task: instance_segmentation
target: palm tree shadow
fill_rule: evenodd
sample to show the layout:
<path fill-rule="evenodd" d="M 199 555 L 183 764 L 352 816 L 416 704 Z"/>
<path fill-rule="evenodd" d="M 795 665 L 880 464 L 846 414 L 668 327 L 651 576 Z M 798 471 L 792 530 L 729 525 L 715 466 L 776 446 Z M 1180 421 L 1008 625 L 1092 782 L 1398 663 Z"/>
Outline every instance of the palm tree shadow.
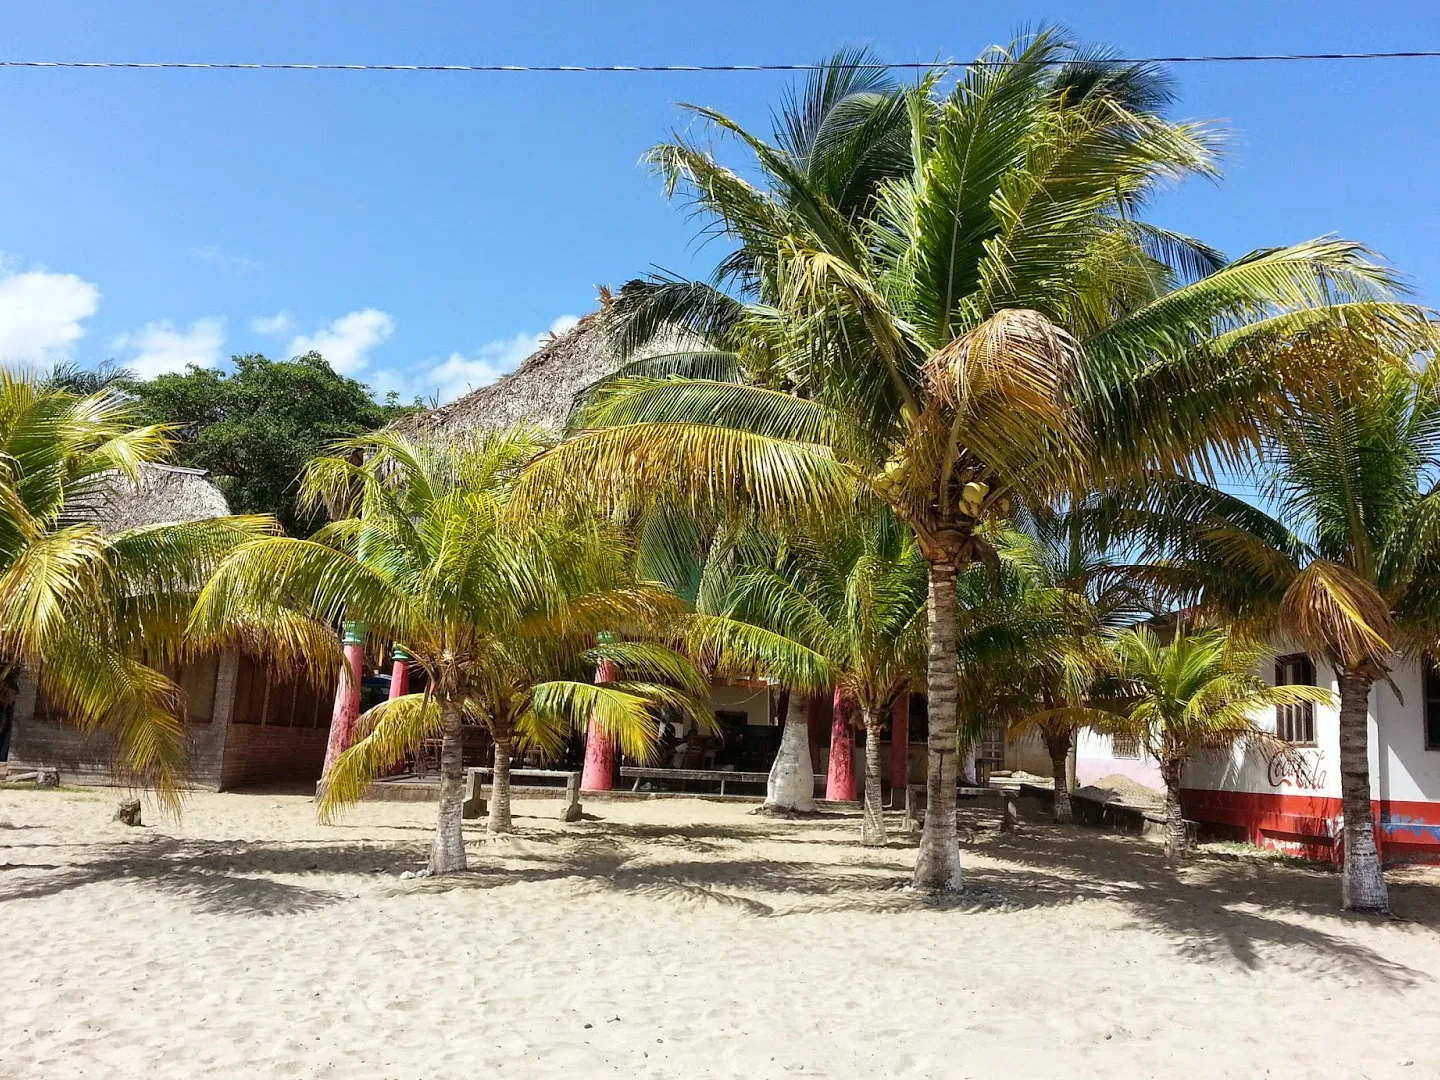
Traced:
<path fill-rule="evenodd" d="M 1201 857 L 1179 868 L 1166 862 L 1158 846 L 1130 838 L 1104 837 L 1071 829 L 1057 828 L 999 840 L 987 853 L 1021 869 L 973 869 L 969 879 L 1001 891 L 1015 907 L 1028 908 L 1096 899 L 1123 904 L 1134 917 L 1131 926 L 1166 936 L 1183 958 L 1196 962 L 1230 961 L 1254 971 L 1271 964 L 1309 975 L 1344 974 L 1359 976 L 1388 988 L 1401 989 L 1430 981 L 1431 976 L 1390 959 L 1354 938 L 1331 932 L 1348 924 L 1373 925 L 1362 918 L 1339 912 L 1337 880 L 1333 874 L 1258 861 L 1251 863 Z M 1440 899 L 1433 890 L 1411 886 L 1396 891 L 1402 908 L 1414 908 L 1410 920 L 1440 929 Z"/>
<path fill-rule="evenodd" d="M 41 898 L 104 882 L 127 881 L 183 899 L 203 913 L 251 916 L 284 916 L 313 911 L 347 899 L 347 894 L 283 880 L 276 875 L 303 875 L 309 873 L 395 873 L 416 863 L 416 852 L 359 845 L 295 845 L 209 842 L 167 839 L 144 845 L 112 845 L 92 860 L 63 867 L 45 863 L 13 864 L 7 869 L 62 872 L 8 881 L 0 886 L 0 902 Z"/>

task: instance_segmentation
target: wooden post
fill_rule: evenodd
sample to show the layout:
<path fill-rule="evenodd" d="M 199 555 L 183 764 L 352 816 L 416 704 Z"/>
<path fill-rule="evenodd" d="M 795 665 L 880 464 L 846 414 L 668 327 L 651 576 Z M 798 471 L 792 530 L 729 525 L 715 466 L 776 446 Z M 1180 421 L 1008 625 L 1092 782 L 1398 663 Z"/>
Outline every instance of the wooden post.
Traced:
<path fill-rule="evenodd" d="M 895 793 L 904 791 L 909 783 L 909 759 L 908 755 L 909 735 L 910 695 L 908 691 L 904 691 L 895 700 L 892 711 L 891 754 L 890 782 L 892 790 L 892 804 L 896 803 L 899 797 Z"/>
<path fill-rule="evenodd" d="M 585 754 L 581 790 L 591 792 L 612 790 L 614 781 L 615 747 L 613 738 L 598 725 L 592 713 L 587 729 Z M 605 660 L 598 663 L 594 681 L 598 684 L 613 682 L 615 677 L 615 667 L 612 661 Z M 598 636 L 601 644 L 614 643 L 614 634 L 602 633 Z"/>
<path fill-rule="evenodd" d="M 365 623 L 346 622 L 342 641 L 347 662 L 349 678 L 342 672 L 337 687 L 321 781 L 329 774 L 339 756 L 353 744 L 360 708 L 361 685 L 363 676 L 364 657 Z"/>
<path fill-rule="evenodd" d="M 826 799 L 833 801 L 855 801 L 856 789 L 854 767 L 854 732 L 847 718 L 843 693 L 838 687 L 835 691 L 832 718 L 830 752 L 828 766 Z"/>
<path fill-rule="evenodd" d="M 408 694 L 410 681 L 409 654 L 397 644 L 392 647 L 393 662 L 391 682 L 388 696 L 391 700 Z"/>

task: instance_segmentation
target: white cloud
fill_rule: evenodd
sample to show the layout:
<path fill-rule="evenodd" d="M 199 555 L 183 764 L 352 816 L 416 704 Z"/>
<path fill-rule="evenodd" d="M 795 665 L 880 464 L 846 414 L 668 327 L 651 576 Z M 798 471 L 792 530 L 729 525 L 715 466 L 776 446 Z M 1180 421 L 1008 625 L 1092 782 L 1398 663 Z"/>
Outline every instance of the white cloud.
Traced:
<path fill-rule="evenodd" d="M 290 332 L 294 327 L 294 318 L 288 310 L 281 310 L 273 315 L 267 316 L 256 316 L 250 320 L 250 328 L 254 333 L 270 336 L 282 336 Z"/>
<path fill-rule="evenodd" d="M 291 355 L 300 355 L 313 350 L 319 352 L 338 373 L 354 375 L 367 366 L 369 351 L 392 336 L 395 324 L 388 313 L 373 307 L 343 315 L 312 335 L 299 335 L 290 342 L 289 351 Z"/>
<path fill-rule="evenodd" d="M 148 323 L 135 333 L 118 335 L 111 343 L 117 351 L 136 350 L 136 354 L 123 362 L 143 378 L 152 378 L 159 374 L 183 371 L 190 363 L 202 367 L 215 367 L 220 361 L 224 341 L 223 320 L 218 318 L 200 318 L 191 323 L 187 330 L 178 330 L 170 320 L 161 320 Z"/>
<path fill-rule="evenodd" d="M 510 372 L 548 340 L 551 334 L 561 335 L 577 325 L 578 316 L 564 315 L 554 320 L 544 333 L 521 333 L 486 343 L 468 355 L 455 351 L 443 360 L 433 361 L 412 372 L 377 371 L 371 381 L 380 393 L 396 389 L 405 400 L 419 395 L 428 402 L 433 397 L 443 404 L 490 383 Z"/>
<path fill-rule="evenodd" d="M 0 260 L 0 362 L 47 363 L 65 355 L 70 347 L 85 334 L 82 322 L 96 313 L 100 297 L 99 288 L 71 273 L 52 273 L 42 269 L 14 272 L 7 261 Z"/>
<path fill-rule="evenodd" d="M 257 271 L 262 268 L 262 264 L 257 260 L 243 256 L 228 254 L 214 244 L 189 250 L 192 256 L 212 264 L 229 273 L 249 273 Z"/>

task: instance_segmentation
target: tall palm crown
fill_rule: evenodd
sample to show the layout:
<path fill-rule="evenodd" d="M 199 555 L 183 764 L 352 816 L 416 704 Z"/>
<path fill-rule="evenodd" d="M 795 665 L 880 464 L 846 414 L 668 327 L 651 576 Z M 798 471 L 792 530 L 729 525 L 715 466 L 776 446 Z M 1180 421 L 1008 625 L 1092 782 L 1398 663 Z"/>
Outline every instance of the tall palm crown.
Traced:
<path fill-rule="evenodd" d="M 1440 647 L 1440 479 L 1440 371 L 1432 364 L 1419 374 L 1394 365 L 1377 368 L 1357 387 L 1324 386 L 1305 410 L 1289 417 L 1257 467 L 1261 493 L 1272 512 L 1218 488 L 1189 480 L 1152 478 L 1118 515 L 1123 534 L 1143 541 L 1144 575 L 1166 588 L 1176 600 L 1243 623 L 1256 634 L 1289 633 L 1340 670 L 1365 668 L 1378 678 L 1389 672 L 1397 650 L 1415 654 Z"/>
<path fill-rule="evenodd" d="M 201 632 L 218 632 L 235 620 L 282 609 L 333 626 L 343 620 L 364 623 L 377 643 L 399 643 L 429 678 L 428 693 L 375 711 L 366 738 L 343 754 L 326 795 L 325 809 L 357 796 L 368 777 L 430 733 L 442 736 L 442 806 L 431 870 L 440 873 L 465 866 L 459 825 L 461 722 L 465 712 L 508 736 L 514 727 L 538 736 L 559 721 L 581 726 L 591 714 L 632 753 L 644 757 L 655 739 L 652 707 L 670 705 L 704 713 L 694 702 L 705 690 L 693 668 L 667 650 L 633 641 L 595 648 L 599 632 L 661 627 L 680 610 L 677 599 L 665 588 L 635 579 L 622 537 L 596 520 L 511 514 L 508 499 L 515 472 L 539 447 L 532 433 L 517 429 L 444 448 L 417 445 L 386 432 L 338 445 L 336 455 L 312 461 L 302 480 L 302 494 L 311 504 L 328 506 L 334 519 L 309 539 L 271 538 L 241 546 L 217 571 L 196 606 L 193 624 Z M 604 685 L 564 676 L 597 658 L 616 661 L 622 678 Z"/>
<path fill-rule="evenodd" d="M 1322 387 L 1303 412 L 1293 413 L 1268 446 L 1257 473 L 1273 514 L 1236 496 L 1192 480 L 1152 478 L 1142 493 L 1121 493 L 1117 520 L 1148 563 L 1135 573 L 1165 588 L 1177 602 L 1196 606 L 1202 614 L 1232 620 L 1259 636 L 1289 635 L 1336 669 L 1340 691 L 1340 769 L 1345 810 L 1345 898 L 1349 908 L 1378 911 L 1388 904 L 1373 836 L 1367 744 L 1369 694 L 1374 681 L 1388 678 L 1397 654 L 1415 657 L 1440 649 L 1440 374 L 1433 362 L 1417 372 L 1395 362 L 1375 366 L 1356 385 Z"/>
<path fill-rule="evenodd" d="M 70 722 L 114 736 L 118 766 L 174 804 L 185 776 L 184 703 L 181 690 L 156 667 L 189 658 L 199 646 L 183 634 L 189 608 L 209 572 L 227 551 L 276 528 L 270 517 L 232 517 L 148 526 L 107 534 L 95 522 L 106 489 L 138 481 L 142 466 L 165 457 L 171 444 L 163 427 L 133 427 L 123 396 L 108 388 L 80 397 L 33 378 L 0 370 L 0 676 L 8 683 L 21 665 L 33 673 L 45 698 Z"/>
<path fill-rule="evenodd" d="M 931 794 L 916 884 L 948 888 L 960 880 L 948 791 L 954 770 L 954 571 L 991 554 L 978 523 L 1101 476 L 1144 468 L 1201 469 L 1258 443 L 1277 415 L 1336 360 L 1411 335 L 1424 316 L 1391 300 L 1396 282 L 1355 244 L 1329 240 L 1255 252 L 1229 264 L 1205 245 L 1144 223 L 1138 214 L 1163 183 L 1215 172 L 1216 137 L 1203 125 L 1173 122 L 1159 112 L 1170 96 L 1160 72 L 1081 53 L 1050 32 L 987 53 L 945 93 L 934 78 L 885 100 L 903 104 L 910 130 L 910 162 L 904 174 L 879 178 L 865 212 L 843 213 L 790 155 L 710 110 L 702 115 L 752 151 L 769 189 L 756 188 L 691 143 L 676 142 L 653 155 L 744 250 L 743 294 L 727 302 L 696 286 L 689 328 L 713 325 L 733 359 L 727 372 L 712 353 L 690 354 L 659 370 L 626 373 L 597 392 L 581 421 L 590 427 L 541 459 L 521 485 L 531 500 L 558 486 L 587 499 L 637 492 L 702 508 L 735 507 L 772 520 L 849 505 L 858 484 L 884 500 L 910 525 L 931 568 Z"/>

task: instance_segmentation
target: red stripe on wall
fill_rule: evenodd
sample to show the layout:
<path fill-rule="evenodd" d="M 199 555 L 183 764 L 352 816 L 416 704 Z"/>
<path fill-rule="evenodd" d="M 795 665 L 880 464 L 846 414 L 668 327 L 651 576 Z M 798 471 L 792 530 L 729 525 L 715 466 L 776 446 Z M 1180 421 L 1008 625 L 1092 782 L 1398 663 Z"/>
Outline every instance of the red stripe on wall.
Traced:
<path fill-rule="evenodd" d="M 1183 789 L 1182 800 L 1186 817 L 1200 822 L 1243 830 L 1251 842 L 1260 846 L 1292 850 L 1317 858 L 1336 858 L 1335 839 L 1339 835 L 1342 810 L 1341 799 L 1297 794 L 1236 792 L 1201 789 Z M 1440 861 L 1440 803 L 1378 799 L 1371 804 L 1376 823 L 1376 840 L 1386 863 L 1425 861 Z"/>

